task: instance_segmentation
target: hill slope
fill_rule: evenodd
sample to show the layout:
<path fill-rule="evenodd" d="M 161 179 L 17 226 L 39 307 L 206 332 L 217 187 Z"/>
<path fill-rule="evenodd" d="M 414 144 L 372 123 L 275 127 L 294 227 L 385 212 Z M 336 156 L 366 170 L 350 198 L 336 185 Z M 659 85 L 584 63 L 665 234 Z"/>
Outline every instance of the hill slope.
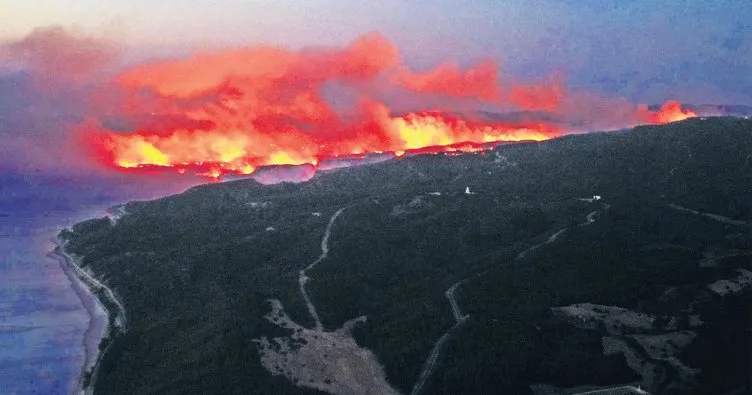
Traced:
<path fill-rule="evenodd" d="M 65 250 L 83 257 L 82 263 L 119 294 L 128 310 L 128 332 L 116 338 L 102 360 L 95 385 L 98 393 L 312 393 L 323 391 L 338 393 L 447 393 L 554 393 L 579 386 L 637 383 L 659 393 L 717 393 L 740 387 L 749 373 L 749 337 L 752 284 L 752 199 L 752 121 L 715 117 L 616 133 L 569 136 L 546 142 L 502 146 L 483 154 L 427 155 L 320 174 L 307 183 L 263 186 L 248 180 L 196 187 L 182 194 L 148 202 L 130 202 L 116 224 L 106 219 L 87 221 L 60 235 L 69 242 Z"/>

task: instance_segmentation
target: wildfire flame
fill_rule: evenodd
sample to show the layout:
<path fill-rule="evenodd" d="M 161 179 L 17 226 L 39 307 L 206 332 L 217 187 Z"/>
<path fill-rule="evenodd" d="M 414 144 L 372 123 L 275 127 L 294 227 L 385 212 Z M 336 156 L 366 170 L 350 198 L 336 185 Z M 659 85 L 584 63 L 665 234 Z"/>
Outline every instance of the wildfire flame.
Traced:
<path fill-rule="evenodd" d="M 125 135 L 110 133 L 106 134 L 102 143 L 106 151 L 111 153 L 115 165 L 122 168 L 137 168 L 147 166 L 170 167 L 177 169 L 201 169 L 197 173 L 215 178 L 227 173 L 250 174 L 262 166 L 281 165 L 317 164 L 326 159 L 351 156 L 368 153 L 393 153 L 398 156 L 408 152 L 428 149 L 452 151 L 473 151 L 488 143 L 503 141 L 543 140 L 560 135 L 559 130 L 543 125 L 532 125 L 525 127 L 501 125 L 473 125 L 463 120 L 439 114 L 420 114 L 412 113 L 403 116 L 385 118 L 369 136 L 345 137 L 341 139 L 318 139 L 299 131 L 291 131 L 269 135 L 255 129 L 176 130 L 166 135 L 145 132 Z"/>
<path fill-rule="evenodd" d="M 668 101 L 662 105 L 658 112 L 653 112 L 649 111 L 647 106 L 643 105 L 639 107 L 638 112 L 643 121 L 653 124 L 662 124 L 681 121 L 690 118 L 699 116 L 696 112 L 689 110 L 683 110 L 680 102 L 676 101 Z"/>
<path fill-rule="evenodd" d="M 464 72 L 458 65 L 446 63 L 426 72 L 413 72 L 399 65 L 399 52 L 389 41 L 377 34 L 368 34 L 356 40 L 341 50 L 306 50 L 294 52 L 276 48 L 262 47 L 196 55 L 190 58 L 146 64 L 127 70 L 117 77 L 115 84 L 123 93 L 122 114 L 156 110 L 171 116 L 170 122 L 151 121 L 131 133 L 121 134 L 89 124 L 91 140 L 107 163 L 121 169 L 152 167 L 170 168 L 182 173 L 188 171 L 214 178 L 227 174 L 251 174 L 261 167 L 273 165 L 317 165 L 324 160 L 371 153 L 392 153 L 397 156 L 416 151 L 469 151 L 481 149 L 488 143 L 531 140 L 539 141 L 559 136 L 564 132 L 555 125 L 542 122 L 518 123 L 471 121 L 446 112 L 413 112 L 397 116 L 384 104 L 373 99 L 370 93 L 375 85 L 382 84 L 418 94 L 440 95 L 449 98 L 499 104 L 505 102 L 523 109 L 556 111 L 564 95 L 563 84 L 513 84 L 506 93 L 499 87 L 496 64 L 486 59 Z M 323 92 L 331 84 L 344 86 L 360 96 L 355 117 L 343 117 L 325 98 Z M 641 122 L 657 123 L 674 122 L 697 114 L 683 110 L 678 102 L 668 102 L 657 113 L 640 106 L 635 115 Z"/>

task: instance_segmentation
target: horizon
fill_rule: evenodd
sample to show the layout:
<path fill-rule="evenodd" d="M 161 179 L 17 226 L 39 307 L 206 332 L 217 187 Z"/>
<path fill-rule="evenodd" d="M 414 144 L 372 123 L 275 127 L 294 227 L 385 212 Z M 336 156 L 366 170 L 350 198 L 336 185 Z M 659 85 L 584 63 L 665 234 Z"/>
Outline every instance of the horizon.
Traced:
<path fill-rule="evenodd" d="M 654 393 L 731 391 L 747 378 L 745 341 L 750 341 L 738 317 L 750 311 L 752 243 L 752 177 L 752 7 L 742 2 L 575 0 L 368 1 L 310 0 L 132 0 L 7 0 L 0 29 L 0 248 L 7 256 L 0 260 L 2 336 L 0 382 L 11 393 L 240 392 L 295 394 L 313 390 L 338 393 L 568 393 L 634 383 Z"/>
<path fill-rule="evenodd" d="M 653 114 L 637 105 L 658 105 L 675 101 L 690 105 L 752 105 L 752 41 L 746 16 L 752 17 L 752 8 L 732 4 L 723 9 L 698 2 L 676 0 L 656 5 L 644 0 L 629 3 L 549 1 L 535 3 L 474 1 L 459 7 L 447 0 L 340 4 L 332 0 L 288 1 L 161 2 L 156 5 L 142 0 L 132 2 L 40 0 L 9 5 L 10 23 L 0 27 L 0 149 L 0 168 L 96 175 L 139 166 L 216 163 L 244 174 L 264 165 L 315 163 L 326 158 L 363 152 L 400 152 L 433 145 L 549 138 L 556 135 L 611 129 L 682 119 Z M 177 147 L 159 136 L 190 130 Z M 257 148 L 268 140 L 284 148 L 274 152 Z M 434 119 L 396 115 L 427 112 L 440 114 Z M 297 153 L 285 140 L 309 141 Z M 226 172 L 216 166 L 199 171 L 210 176 Z M 148 147 L 132 133 L 150 132 Z M 191 152 L 218 151 L 191 159 Z M 451 118 L 458 115 L 463 124 L 458 129 Z M 284 55 L 274 61 L 266 51 Z M 282 81 L 271 70 L 284 70 Z M 370 143 L 356 136 L 369 133 Z M 218 104 L 225 115 L 212 113 Z M 234 120 L 222 119 L 239 110 Z M 493 137 L 482 131 L 492 126 Z M 503 114 L 526 115 L 507 119 Z"/>
<path fill-rule="evenodd" d="M 492 1 L 474 1 L 458 6 L 451 1 L 355 3 L 342 4 L 332 0 L 286 1 L 277 2 L 228 0 L 220 3 L 206 1 L 153 3 L 140 0 L 129 2 L 83 0 L 71 5 L 62 0 L 38 0 L 11 4 L 6 15 L 14 15 L 0 30 L 0 42 L 16 42 L 41 27 L 58 26 L 77 29 L 90 35 L 122 43 L 140 59 L 189 53 L 194 51 L 267 44 L 295 49 L 313 46 L 342 46 L 364 32 L 377 31 L 396 43 L 403 53 L 409 66 L 424 70 L 448 58 L 465 65 L 489 57 L 501 63 L 502 70 L 523 79 L 536 79 L 555 73 L 563 74 L 569 87 L 626 98 L 639 103 L 656 103 L 675 98 L 690 103 L 737 104 L 752 105 L 752 26 L 752 8 L 737 2 L 727 2 L 722 8 L 705 2 L 672 0 L 657 4 L 643 0 L 628 3 L 583 1 L 544 1 L 531 4 L 518 0 L 501 3 Z"/>

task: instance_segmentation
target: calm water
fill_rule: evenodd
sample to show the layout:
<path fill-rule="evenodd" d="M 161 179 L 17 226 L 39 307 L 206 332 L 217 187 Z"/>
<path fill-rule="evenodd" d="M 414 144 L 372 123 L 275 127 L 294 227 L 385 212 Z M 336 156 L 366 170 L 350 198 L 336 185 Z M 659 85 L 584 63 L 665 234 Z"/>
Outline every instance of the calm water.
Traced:
<path fill-rule="evenodd" d="M 80 300 L 56 260 L 46 257 L 46 253 L 54 247 L 49 240 L 62 228 L 82 217 L 74 212 L 49 212 L 41 217 L 32 212 L 15 212 L 0 220 L 0 384 L 2 393 L 34 394 L 57 394 L 69 393 L 75 387 L 85 356 L 83 346 L 83 334 L 88 327 L 89 317 Z"/>
<path fill-rule="evenodd" d="M 54 246 L 50 240 L 59 230 L 83 219 L 105 215 L 105 208 L 130 200 L 177 192 L 184 189 L 186 183 L 162 183 L 158 189 L 150 185 L 137 184 L 81 183 L 70 180 L 45 179 L 0 175 L 0 394 L 66 394 L 75 389 L 80 372 L 85 361 L 84 337 L 90 318 L 57 261 L 46 256 Z"/>

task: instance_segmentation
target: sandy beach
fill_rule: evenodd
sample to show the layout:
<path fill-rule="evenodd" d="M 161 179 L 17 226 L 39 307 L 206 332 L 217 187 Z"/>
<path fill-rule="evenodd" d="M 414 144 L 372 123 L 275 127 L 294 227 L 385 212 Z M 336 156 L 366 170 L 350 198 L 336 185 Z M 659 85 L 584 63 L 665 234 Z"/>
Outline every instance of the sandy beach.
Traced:
<path fill-rule="evenodd" d="M 82 368 L 78 382 L 78 386 L 75 392 L 81 394 L 92 394 L 97 371 L 97 366 L 106 349 L 101 353 L 100 343 L 112 333 L 122 333 L 125 329 L 125 311 L 121 303 L 117 298 L 112 290 L 98 281 L 88 272 L 79 266 L 77 260 L 64 249 L 65 242 L 58 237 L 53 240 L 58 247 L 50 254 L 58 260 L 65 274 L 70 280 L 75 291 L 90 317 L 89 327 L 84 334 L 83 344 L 85 349 L 86 360 Z M 117 311 L 113 312 L 109 311 L 97 293 L 111 304 L 117 306 Z M 85 378 L 86 373 L 90 373 L 90 381 L 85 383 Z M 111 314 L 115 314 L 115 320 L 110 320 Z M 111 321 L 115 325 L 110 325 Z"/>
<path fill-rule="evenodd" d="M 180 192 L 186 188 L 195 185 L 196 181 L 178 180 L 170 182 L 163 178 L 151 182 L 145 179 L 70 177 L 32 173 L 0 172 L 0 252 L 0 375 L 0 394 L 78 394 L 82 375 L 97 360 L 100 341 L 107 335 L 108 320 L 122 329 L 125 317 L 119 304 L 111 302 L 108 290 L 99 291 L 69 264 L 50 253 L 56 248 L 54 237 L 62 230 L 86 220 L 108 216 L 115 222 L 125 213 L 122 206 L 131 201 L 153 199 Z M 99 302 L 89 289 L 96 291 Z M 119 329 L 112 329 L 115 335 Z"/>
<path fill-rule="evenodd" d="M 83 343 L 86 358 L 79 375 L 76 393 L 82 394 L 86 392 L 84 386 L 84 374 L 93 370 L 99 356 L 99 345 L 102 339 L 109 334 L 109 314 L 103 304 L 95 295 L 92 289 L 88 288 L 86 284 L 78 276 L 76 270 L 71 266 L 76 264 L 72 262 L 65 255 L 57 252 L 57 249 L 49 255 L 58 261 L 64 273 L 71 282 L 74 291 L 81 301 L 90 318 L 88 327 L 84 334 Z M 58 239 L 56 237 L 54 241 L 58 248 L 62 248 Z"/>

